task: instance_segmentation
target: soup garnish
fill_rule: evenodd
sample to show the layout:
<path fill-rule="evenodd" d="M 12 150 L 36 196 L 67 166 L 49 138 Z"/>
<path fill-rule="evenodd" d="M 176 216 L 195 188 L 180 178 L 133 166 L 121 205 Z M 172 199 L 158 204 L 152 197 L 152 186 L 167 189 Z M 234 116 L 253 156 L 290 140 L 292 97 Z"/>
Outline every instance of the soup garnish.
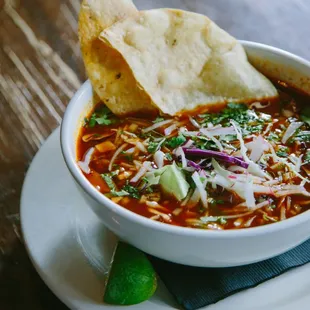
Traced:
<path fill-rule="evenodd" d="M 310 113 L 305 103 L 310 99 L 289 87 L 284 87 L 277 83 L 281 99 L 273 102 L 256 102 L 249 106 L 238 103 L 229 103 L 224 109 L 176 117 L 157 115 L 147 115 L 136 117 L 119 118 L 112 114 L 104 104 L 99 103 L 85 121 L 77 144 L 79 166 L 87 178 L 99 191 L 118 204 L 131 211 L 154 220 L 175 225 L 216 230 L 227 229 L 236 229 L 259 226 L 284 220 L 308 210 L 310 205 L 309 180 L 308 176 L 310 169 Z"/>

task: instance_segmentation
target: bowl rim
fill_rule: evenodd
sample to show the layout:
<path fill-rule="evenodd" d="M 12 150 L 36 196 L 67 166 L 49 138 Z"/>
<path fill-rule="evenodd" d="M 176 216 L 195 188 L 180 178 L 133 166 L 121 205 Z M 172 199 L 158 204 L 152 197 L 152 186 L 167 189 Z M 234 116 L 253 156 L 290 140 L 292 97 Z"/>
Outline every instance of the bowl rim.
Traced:
<path fill-rule="evenodd" d="M 81 117 L 80 115 L 75 115 L 74 111 L 76 106 L 76 102 L 80 101 L 84 94 L 88 92 L 92 92 L 92 86 L 88 79 L 79 89 L 70 101 L 67 107 L 61 124 L 60 139 L 62 153 L 67 167 L 75 180 L 82 188 L 85 192 L 97 202 L 119 216 L 125 218 L 134 224 L 141 225 L 147 228 L 157 230 L 166 233 L 188 236 L 192 236 L 204 238 L 215 238 L 217 239 L 241 237 L 252 237 L 258 235 L 263 235 L 276 232 L 296 226 L 310 220 L 310 210 L 283 221 L 267 225 L 250 228 L 246 228 L 234 230 L 221 230 L 221 231 L 170 225 L 165 223 L 158 222 L 142 216 L 131 211 L 113 202 L 98 191 L 86 178 L 78 167 L 74 154 L 70 148 L 70 142 L 72 138 L 72 130 L 68 124 Z M 239 40 L 239 41 L 245 48 L 251 48 L 255 50 L 262 50 L 271 52 L 294 61 L 310 69 L 310 62 L 302 58 L 284 50 L 267 45 L 250 41 Z M 85 106 L 89 103 L 86 101 Z"/>

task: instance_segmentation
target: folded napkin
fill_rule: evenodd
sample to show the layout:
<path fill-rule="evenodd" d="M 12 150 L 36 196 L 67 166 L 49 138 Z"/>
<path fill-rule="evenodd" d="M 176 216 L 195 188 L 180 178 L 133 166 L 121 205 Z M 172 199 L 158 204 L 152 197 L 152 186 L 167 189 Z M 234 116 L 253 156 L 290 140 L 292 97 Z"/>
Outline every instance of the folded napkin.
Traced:
<path fill-rule="evenodd" d="M 191 267 L 172 263 L 153 257 L 149 257 L 155 269 L 167 288 L 172 294 L 180 305 L 187 310 L 194 310 L 217 302 L 231 295 L 243 290 L 254 287 L 263 282 L 273 278 L 293 268 L 304 265 L 310 261 L 310 239 L 299 246 L 279 256 L 260 262 L 244 266 L 224 268 L 205 268 Z"/>

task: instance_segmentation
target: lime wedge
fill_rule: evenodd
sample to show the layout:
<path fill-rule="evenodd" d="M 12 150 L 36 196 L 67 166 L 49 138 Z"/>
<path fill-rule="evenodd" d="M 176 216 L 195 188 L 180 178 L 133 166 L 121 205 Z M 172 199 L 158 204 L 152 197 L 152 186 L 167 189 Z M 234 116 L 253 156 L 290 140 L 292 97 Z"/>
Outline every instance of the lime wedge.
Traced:
<path fill-rule="evenodd" d="M 132 305 L 137 304 L 149 299 L 155 292 L 157 284 L 156 274 L 153 267 L 144 253 L 130 245 L 122 242 L 119 242 L 115 251 L 110 271 L 106 282 L 104 298 L 104 302 L 115 305 Z"/>

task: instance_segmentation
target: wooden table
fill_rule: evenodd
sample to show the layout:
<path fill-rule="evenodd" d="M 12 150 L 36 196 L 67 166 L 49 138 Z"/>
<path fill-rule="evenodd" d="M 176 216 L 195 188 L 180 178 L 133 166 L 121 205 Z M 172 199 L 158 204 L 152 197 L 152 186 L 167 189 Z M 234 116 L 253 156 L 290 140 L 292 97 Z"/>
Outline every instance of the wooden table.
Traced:
<path fill-rule="evenodd" d="M 20 229 L 19 207 L 20 193 L 25 173 L 35 153 L 50 133 L 59 125 L 68 101 L 86 78 L 80 54 L 77 36 L 77 17 L 80 5 L 79 0 L 0 0 L 0 213 L 0 309 L 6 310 L 11 309 L 67 309 L 50 291 L 36 273 L 26 253 Z M 310 0 L 304 0 L 173 0 L 135 0 L 138 8 L 163 7 L 175 7 L 205 13 L 213 19 L 221 26 L 239 39 L 252 40 L 276 46 L 310 59 Z"/>

